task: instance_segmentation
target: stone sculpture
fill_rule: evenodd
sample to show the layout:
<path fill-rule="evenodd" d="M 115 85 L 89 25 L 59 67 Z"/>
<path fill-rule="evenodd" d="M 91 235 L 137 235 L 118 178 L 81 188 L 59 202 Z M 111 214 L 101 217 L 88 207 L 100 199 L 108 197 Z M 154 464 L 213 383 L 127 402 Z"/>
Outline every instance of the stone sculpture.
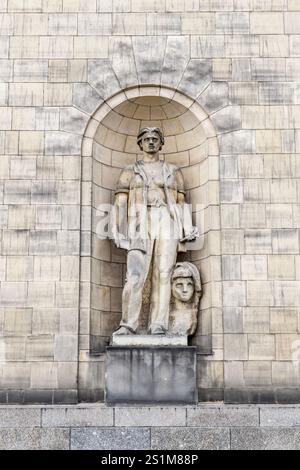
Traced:
<path fill-rule="evenodd" d="M 169 332 L 175 335 L 187 335 L 189 336 L 194 334 L 197 326 L 197 317 L 200 299 L 202 290 L 199 272 L 196 266 L 188 262 L 183 262 L 181 263 L 177 263 L 174 269 L 171 280 L 172 288 L 172 295 L 170 315 Z"/>
<path fill-rule="evenodd" d="M 154 335 L 164 334 L 168 331 L 169 321 L 169 311 L 171 292 L 171 277 L 176 261 L 178 251 L 186 251 L 185 242 L 194 240 L 198 235 L 198 229 L 192 225 L 191 215 L 185 200 L 184 182 L 181 170 L 176 166 L 159 159 L 159 152 L 164 144 L 164 136 L 159 128 L 146 127 L 140 130 L 136 140 L 143 153 L 143 158 L 135 163 L 124 168 L 120 175 L 116 191 L 112 231 L 116 246 L 128 250 L 126 279 L 122 299 L 122 317 L 119 328 L 114 335 L 126 335 L 138 332 L 141 321 L 141 312 L 143 288 L 152 264 L 152 282 L 148 333 Z"/>

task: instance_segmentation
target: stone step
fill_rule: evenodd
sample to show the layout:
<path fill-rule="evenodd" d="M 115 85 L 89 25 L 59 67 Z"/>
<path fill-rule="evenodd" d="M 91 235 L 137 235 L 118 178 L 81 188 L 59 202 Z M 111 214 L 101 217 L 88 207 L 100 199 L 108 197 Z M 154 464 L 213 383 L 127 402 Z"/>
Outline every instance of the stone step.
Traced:
<path fill-rule="evenodd" d="M 26 406 L 0 406 L 0 449 L 38 449 L 123 450 L 146 449 L 160 450 L 167 449 L 173 450 L 230 449 L 295 449 L 300 450 L 300 406 L 296 405 L 281 406 L 277 405 L 226 405 L 220 403 L 194 406 L 110 407 L 100 404 L 89 405 L 49 406 L 32 405 Z"/>

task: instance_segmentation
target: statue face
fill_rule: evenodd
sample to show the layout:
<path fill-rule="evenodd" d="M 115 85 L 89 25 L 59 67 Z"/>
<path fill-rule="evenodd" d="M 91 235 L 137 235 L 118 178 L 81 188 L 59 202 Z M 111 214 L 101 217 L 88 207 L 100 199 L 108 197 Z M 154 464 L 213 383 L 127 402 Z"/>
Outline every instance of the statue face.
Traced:
<path fill-rule="evenodd" d="M 188 302 L 192 299 L 194 292 L 194 283 L 192 277 L 179 277 L 175 279 L 174 278 L 172 285 L 172 293 L 175 298 L 183 302 Z"/>
<path fill-rule="evenodd" d="M 159 135 L 155 132 L 148 132 L 143 135 L 143 136 L 140 144 L 143 151 L 150 154 L 154 154 L 158 152 L 160 150 L 161 146 L 161 141 Z"/>

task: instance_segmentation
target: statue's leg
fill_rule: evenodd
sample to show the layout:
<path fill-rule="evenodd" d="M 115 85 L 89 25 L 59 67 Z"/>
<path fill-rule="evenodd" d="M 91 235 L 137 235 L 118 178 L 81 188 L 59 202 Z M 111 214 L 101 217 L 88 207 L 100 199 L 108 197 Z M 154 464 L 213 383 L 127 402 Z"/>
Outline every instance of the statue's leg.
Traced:
<path fill-rule="evenodd" d="M 128 251 L 126 281 L 123 291 L 122 300 L 122 319 L 119 327 L 124 327 L 128 329 L 132 332 L 135 332 L 140 325 L 140 317 L 142 302 L 143 287 L 146 281 L 151 259 L 151 244 L 149 240 L 148 245 L 150 245 L 147 254 L 139 250 L 132 250 Z"/>
<path fill-rule="evenodd" d="M 153 257 L 152 288 L 151 295 L 150 318 L 150 332 L 162 330 L 167 332 L 169 319 L 169 308 L 171 293 L 171 275 L 176 262 L 178 241 L 177 237 L 172 236 L 172 230 L 170 237 L 168 233 L 164 232 L 168 224 L 167 223 L 168 214 L 166 210 L 161 212 L 163 216 L 159 234 L 159 238 L 155 241 Z M 170 225 L 174 222 L 170 221 Z"/>

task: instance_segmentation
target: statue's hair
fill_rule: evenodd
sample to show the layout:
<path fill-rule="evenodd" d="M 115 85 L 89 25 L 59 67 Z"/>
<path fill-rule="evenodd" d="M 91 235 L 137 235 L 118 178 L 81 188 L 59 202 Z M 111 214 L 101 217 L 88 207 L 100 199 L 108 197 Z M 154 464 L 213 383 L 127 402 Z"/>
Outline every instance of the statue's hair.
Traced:
<path fill-rule="evenodd" d="M 163 133 L 162 132 L 158 127 L 143 127 L 139 132 L 137 138 L 137 143 L 141 150 L 141 142 L 144 135 L 144 134 L 148 132 L 157 133 L 160 139 L 161 143 L 161 147 L 163 146 L 165 142 Z"/>
<path fill-rule="evenodd" d="M 177 278 L 182 277 L 192 277 L 194 281 L 195 289 L 196 292 L 201 292 L 202 289 L 199 271 L 195 265 L 189 262 L 178 262 L 175 266 L 172 275 L 172 281 Z"/>
<path fill-rule="evenodd" d="M 194 284 L 194 294 L 191 303 L 191 307 L 197 309 L 199 308 L 199 301 L 202 294 L 202 288 L 200 274 L 198 268 L 193 264 L 189 262 L 178 262 L 175 266 L 172 274 L 171 281 L 173 284 L 173 281 L 180 277 L 192 277 Z M 171 303 L 175 302 L 174 301 L 174 297 L 172 294 L 171 299 Z"/>

